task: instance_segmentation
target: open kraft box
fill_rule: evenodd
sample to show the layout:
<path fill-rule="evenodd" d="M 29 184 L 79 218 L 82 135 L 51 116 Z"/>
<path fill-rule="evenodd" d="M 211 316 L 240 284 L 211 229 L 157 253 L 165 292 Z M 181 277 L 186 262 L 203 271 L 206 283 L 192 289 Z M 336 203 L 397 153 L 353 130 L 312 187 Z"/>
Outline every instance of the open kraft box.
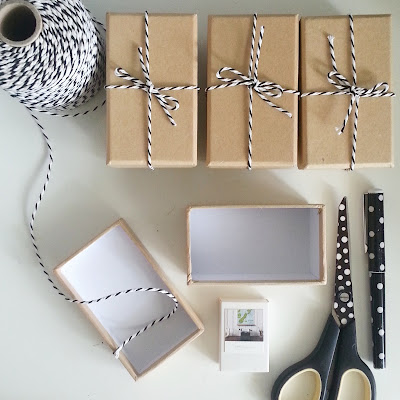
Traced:
<path fill-rule="evenodd" d="M 326 284 L 325 205 L 305 205 L 263 206 L 240 206 L 190 207 L 187 212 L 188 284 L 268 284 L 275 283 Z"/>
<path fill-rule="evenodd" d="M 179 303 L 178 311 L 169 318 L 155 325 L 134 339 L 122 349 L 119 359 L 135 380 L 141 377 L 154 368 L 173 353 L 200 335 L 204 329 L 203 325 L 192 309 L 178 294 L 155 261 L 127 225 L 124 220 L 120 219 L 105 231 L 55 269 L 55 274 L 75 299 L 91 300 L 131 288 L 150 287 L 166 289 L 175 296 Z M 163 294 L 142 292 L 125 295 L 88 305 L 79 305 L 84 313 L 113 351 L 127 338 L 155 319 L 168 314 L 173 308 L 174 302 Z"/>

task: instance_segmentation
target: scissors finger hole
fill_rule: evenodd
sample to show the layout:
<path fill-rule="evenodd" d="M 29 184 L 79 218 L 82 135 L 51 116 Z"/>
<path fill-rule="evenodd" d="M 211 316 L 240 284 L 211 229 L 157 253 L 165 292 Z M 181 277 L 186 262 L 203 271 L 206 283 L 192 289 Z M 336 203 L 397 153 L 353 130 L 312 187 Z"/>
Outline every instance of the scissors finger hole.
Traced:
<path fill-rule="evenodd" d="M 341 378 L 339 390 L 337 400 L 350 400 L 359 399 L 368 400 L 372 399 L 372 393 L 371 384 L 368 378 L 363 371 L 356 369 L 350 369 L 345 372 Z"/>
<path fill-rule="evenodd" d="M 286 382 L 281 391 L 278 400 L 320 400 L 322 386 L 321 379 L 319 374 L 315 369 L 310 368 L 301 371 L 294 375 Z"/>

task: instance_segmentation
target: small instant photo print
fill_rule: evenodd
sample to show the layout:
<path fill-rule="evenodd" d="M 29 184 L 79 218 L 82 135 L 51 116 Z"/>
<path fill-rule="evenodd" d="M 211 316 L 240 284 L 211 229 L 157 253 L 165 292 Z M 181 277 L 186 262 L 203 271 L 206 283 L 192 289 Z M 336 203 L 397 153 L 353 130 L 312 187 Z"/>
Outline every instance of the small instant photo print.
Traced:
<path fill-rule="evenodd" d="M 243 301 L 220 300 L 220 371 L 268 372 L 269 368 L 269 355 L 267 329 L 267 324 L 268 300 L 249 300 Z"/>

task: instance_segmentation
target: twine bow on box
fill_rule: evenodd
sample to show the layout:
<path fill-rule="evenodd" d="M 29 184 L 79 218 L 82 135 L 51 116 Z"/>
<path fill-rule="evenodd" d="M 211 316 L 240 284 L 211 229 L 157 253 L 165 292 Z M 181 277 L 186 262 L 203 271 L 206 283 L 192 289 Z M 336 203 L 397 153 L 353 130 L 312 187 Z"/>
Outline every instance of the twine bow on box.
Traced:
<path fill-rule="evenodd" d="M 249 91 L 249 122 L 248 137 L 249 137 L 247 166 L 250 171 L 252 168 L 252 151 L 253 117 L 252 113 L 253 91 L 264 101 L 271 107 L 284 114 L 291 119 L 293 115 L 288 111 L 278 106 L 266 97 L 277 98 L 281 97 L 283 93 L 300 94 L 297 90 L 286 89 L 274 82 L 266 81 L 260 81 L 258 78 L 258 67 L 265 26 L 261 26 L 254 65 L 254 70 L 253 67 L 255 42 L 257 18 L 257 13 L 253 17 L 253 22 L 250 57 L 248 75 L 246 76 L 239 71 L 230 67 L 223 67 L 216 73 L 216 77 L 221 81 L 226 83 L 206 88 L 206 92 L 212 90 L 243 85 L 247 87 Z M 223 72 L 228 72 L 237 76 L 237 79 L 232 79 L 222 76 Z"/>
<path fill-rule="evenodd" d="M 328 73 L 327 78 L 329 83 L 336 87 L 337 91 L 318 91 L 303 93 L 302 92 L 301 97 L 325 95 L 350 95 L 350 103 L 345 117 L 341 127 L 336 129 L 339 135 L 343 133 L 353 109 L 354 104 L 355 106 L 351 161 L 350 170 L 354 170 L 356 157 L 357 132 L 358 126 L 358 116 L 359 102 L 361 97 L 394 97 L 395 93 L 389 92 L 389 85 L 385 82 L 380 82 L 369 89 L 357 86 L 356 60 L 355 56 L 354 25 L 353 16 L 349 14 L 351 51 L 353 84 L 351 84 L 343 75 L 339 73 L 337 68 L 334 50 L 334 38 L 331 34 L 328 37 L 329 46 L 332 66 L 332 70 Z"/>
<path fill-rule="evenodd" d="M 140 89 L 144 91 L 148 94 L 147 121 L 147 164 L 149 168 L 153 170 L 152 161 L 152 136 L 151 118 L 152 108 L 152 94 L 155 97 L 172 125 L 176 127 L 176 123 L 171 115 L 170 111 L 174 111 L 179 109 L 179 101 L 175 98 L 169 95 L 161 94 L 162 91 L 193 90 L 199 90 L 198 86 L 191 85 L 167 87 L 155 87 L 150 78 L 149 51 L 149 18 L 147 10 L 145 13 L 145 59 L 144 61 L 142 47 L 138 48 L 139 59 L 141 67 L 145 80 L 144 82 L 141 80 L 132 76 L 123 69 L 119 67 L 115 69 L 115 75 L 120 78 L 124 79 L 132 83 L 129 85 L 106 85 L 105 89 Z"/>

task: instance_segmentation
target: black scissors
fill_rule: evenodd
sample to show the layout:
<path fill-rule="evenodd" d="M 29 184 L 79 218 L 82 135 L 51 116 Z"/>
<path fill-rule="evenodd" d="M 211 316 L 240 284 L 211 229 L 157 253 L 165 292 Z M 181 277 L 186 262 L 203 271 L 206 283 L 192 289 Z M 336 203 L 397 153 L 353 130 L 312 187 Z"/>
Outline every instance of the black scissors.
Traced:
<path fill-rule="evenodd" d="M 308 357 L 285 370 L 278 378 L 273 386 L 271 396 L 271 400 L 286 400 L 285 394 L 289 387 L 289 383 L 301 378 L 302 373 L 308 372 L 312 374 L 314 378 L 313 392 L 302 395 L 311 400 L 336 400 L 343 397 L 348 389 L 352 389 L 352 379 L 349 380 L 349 384 L 343 382 L 352 377 L 356 377 L 358 382 L 362 381 L 361 390 L 356 396 L 346 397 L 355 400 L 375 400 L 376 393 L 375 382 L 372 372 L 361 359 L 357 351 L 356 340 L 356 327 L 354 313 L 352 286 L 350 270 L 349 236 L 347 220 L 347 202 L 345 196 L 339 204 L 335 285 L 335 292 L 332 312 L 329 316 L 321 337 L 315 349 Z M 296 400 L 303 400 L 301 393 L 297 391 Z"/>

